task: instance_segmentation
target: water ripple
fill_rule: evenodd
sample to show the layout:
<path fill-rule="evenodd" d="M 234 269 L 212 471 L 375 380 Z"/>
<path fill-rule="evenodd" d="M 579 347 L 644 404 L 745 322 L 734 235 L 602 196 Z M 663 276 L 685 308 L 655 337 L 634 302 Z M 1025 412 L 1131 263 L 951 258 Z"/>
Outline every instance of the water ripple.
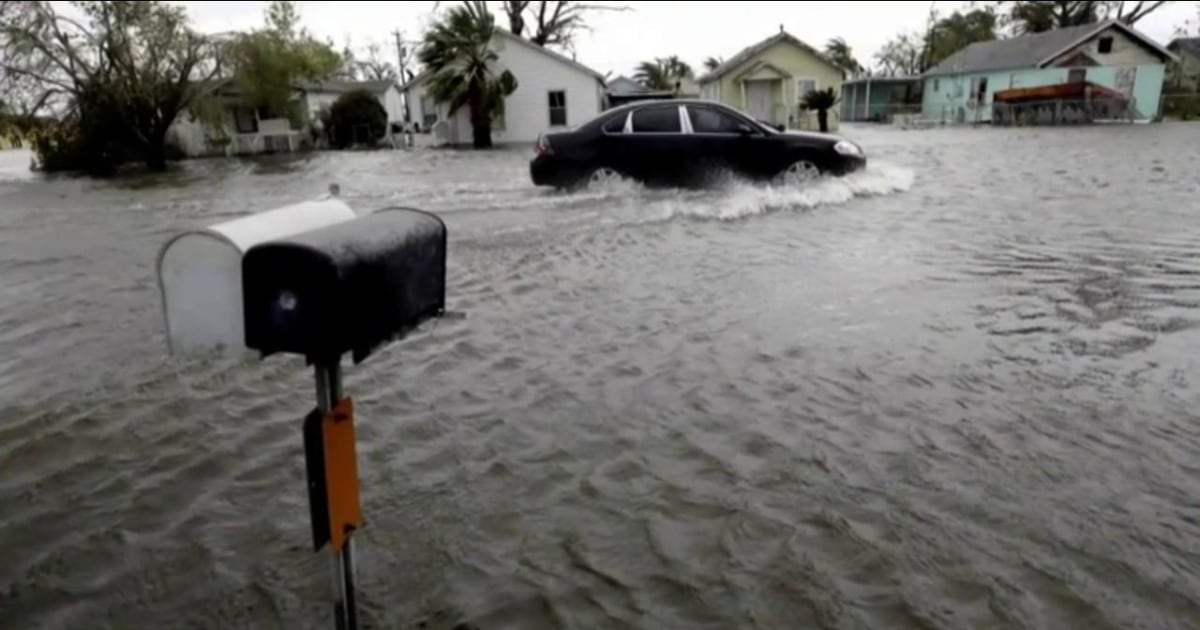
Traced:
<path fill-rule="evenodd" d="M 441 213 L 450 227 L 449 306 L 466 317 L 433 323 L 345 374 L 357 406 L 366 527 L 358 539 L 362 616 L 371 627 L 477 628 L 941 628 L 1194 627 L 1200 616 L 1199 430 L 1194 351 L 1200 343 L 1200 229 L 1194 218 L 1200 128 L 1184 125 L 1058 129 L 847 129 L 870 150 L 869 170 L 797 189 L 730 183 L 711 191 L 650 190 L 627 183 L 584 193 L 556 193 L 528 187 L 524 152 L 398 151 L 197 162 L 169 175 L 114 182 L 9 177 L 0 188 L 0 352 L 0 550 L 0 625 L 7 627 L 327 627 L 327 558 L 310 550 L 299 420 L 310 410 L 311 377 L 299 360 L 281 357 L 166 357 L 152 265 L 158 246 L 173 231 L 319 195 L 335 180 L 357 210 L 412 204 Z"/>

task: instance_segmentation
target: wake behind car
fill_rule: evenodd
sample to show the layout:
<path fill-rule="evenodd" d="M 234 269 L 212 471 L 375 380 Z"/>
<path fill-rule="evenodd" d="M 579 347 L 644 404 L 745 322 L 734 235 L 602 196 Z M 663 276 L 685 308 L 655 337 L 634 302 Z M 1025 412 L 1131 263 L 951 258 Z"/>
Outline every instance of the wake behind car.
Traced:
<path fill-rule="evenodd" d="M 860 146 L 837 135 L 779 130 L 718 103 L 697 100 L 642 101 L 609 110 L 574 130 L 541 135 L 535 146 L 535 155 L 529 167 L 534 185 L 567 188 L 624 177 L 652 185 L 703 185 L 723 171 L 754 180 L 803 181 L 825 174 L 842 175 L 865 167 L 866 157 Z"/>

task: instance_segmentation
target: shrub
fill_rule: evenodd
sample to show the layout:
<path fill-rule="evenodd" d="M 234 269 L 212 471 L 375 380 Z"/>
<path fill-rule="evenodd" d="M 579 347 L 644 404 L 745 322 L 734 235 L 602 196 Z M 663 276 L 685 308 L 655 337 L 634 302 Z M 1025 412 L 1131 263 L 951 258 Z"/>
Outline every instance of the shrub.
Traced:
<path fill-rule="evenodd" d="M 385 136 L 387 129 L 387 113 L 376 97 L 364 90 L 356 90 L 344 94 L 335 101 L 330 110 L 327 132 L 335 148 L 344 148 L 361 144 L 373 145 Z"/>

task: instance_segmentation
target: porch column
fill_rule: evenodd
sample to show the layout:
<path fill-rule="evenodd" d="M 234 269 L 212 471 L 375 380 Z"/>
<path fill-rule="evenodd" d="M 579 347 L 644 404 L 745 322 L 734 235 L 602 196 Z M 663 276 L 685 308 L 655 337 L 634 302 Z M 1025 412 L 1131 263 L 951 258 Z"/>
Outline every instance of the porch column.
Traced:
<path fill-rule="evenodd" d="M 741 99 L 741 108 L 744 110 L 748 110 L 748 105 L 746 97 L 746 93 L 745 80 L 740 80 L 739 83 L 740 87 Z"/>
<path fill-rule="evenodd" d="M 867 77 L 865 85 L 864 116 L 863 120 L 870 121 L 870 95 L 871 79 Z"/>

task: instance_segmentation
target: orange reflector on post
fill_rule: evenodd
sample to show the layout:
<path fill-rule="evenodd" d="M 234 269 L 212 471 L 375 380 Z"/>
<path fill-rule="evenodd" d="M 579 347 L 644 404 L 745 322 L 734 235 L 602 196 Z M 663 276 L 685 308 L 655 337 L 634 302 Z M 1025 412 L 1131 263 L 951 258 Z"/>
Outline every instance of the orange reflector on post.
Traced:
<path fill-rule="evenodd" d="M 328 508 L 330 542 L 334 551 L 341 551 L 350 533 L 362 526 L 362 510 L 360 500 L 360 488 L 357 470 L 356 443 L 352 400 L 347 397 L 339 401 L 336 406 L 325 415 L 322 424 L 326 488 L 326 497 Z"/>

